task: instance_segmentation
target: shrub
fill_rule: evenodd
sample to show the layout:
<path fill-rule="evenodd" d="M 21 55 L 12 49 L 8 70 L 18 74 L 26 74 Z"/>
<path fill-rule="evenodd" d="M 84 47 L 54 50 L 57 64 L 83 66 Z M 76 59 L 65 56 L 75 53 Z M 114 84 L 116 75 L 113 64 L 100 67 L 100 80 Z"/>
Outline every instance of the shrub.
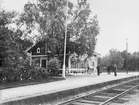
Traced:
<path fill-rule="evenodd" d="M 46 68 L 38 67 L 35 63 L 34 61 L 31 66 L 29 63 L 29 59 L 26 59 L 23 63 L 20 70 L 21 72 L 21 77 L 23 81 L 32 80 L 38 80 L 43 79 L 48 77 L 48 71 L 47 73 L 48 70 Z"/>
<path fill-rule="evenodd" d="M 15 67 L 10 67 L 0 68 L 0 82 L 6 83 L 10 82 L 23 81 L 38 80 L 44 79 L 48 77 L 49 76 L 48 69 L 40 67 L 39 67 L 35 65 L 34 64 L 30 66 L 29 63 L 29 59 L 26 59 L 21 62 Z"/>
<path fill-rule="evenodd" d="M 25 81 L 29 80 L 30 76 L 29 78 L 29 70 L 34 68 L 35 67 L 31 66 L 30 67 L 29 58 L 24 59 L 21 63 L 20 61 L 20 65 L 16 68 L 19 70 L 20 74 L 20 79 L 21 81 Z"/>
<path fill-rule="evenodd" d="M 12 67 L 10 68 L 6 67 L 8 68 L 0 68 L 0 82 L 4 82 L 2 83 L 6 82 L 13 81 L 15 76 L 14 73 L 14 71 Z"/>
<path fill-rule="evenodd" d="M 2 75 L 2 82 L 10 82 L 14 81 L 15 77 L 15 71 L 13 67 L 6 67 L 8 68 L 3 68 Z"/>
<path fill-rule="evenodd" d="M 48 69 L 52 76 L 53 75 L 57 75 L 60 68 L 59 64 L 59 60 L 55 58 L 51 59 L 50 59 L 48 66 Z"/>
<path fill-rule="evenodd" d="M 37 66 L 29 70 L 28 74 L 30 79 L 33 80 L 39 80 L 44 79 L 48 77 L 48 73 L 47 69 L 41 67 L 37 67 Z"/>
<path fill-rule="evenodd" d="M 4 81 L 3 80 L 3 69 L 4 68 L 0 67 L 0 82 Z"/>

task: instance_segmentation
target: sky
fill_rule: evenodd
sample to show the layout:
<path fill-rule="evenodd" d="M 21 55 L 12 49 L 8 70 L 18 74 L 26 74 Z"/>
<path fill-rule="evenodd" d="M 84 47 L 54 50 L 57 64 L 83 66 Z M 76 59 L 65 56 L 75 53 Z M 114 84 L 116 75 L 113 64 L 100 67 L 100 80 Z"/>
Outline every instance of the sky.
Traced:
<path fill-rule="evenodd" d="M 99 53 L 103 56 L 107 54 L 108 54 L 110 49 L 116 49 L 120 51 L 122 51 L 126 49 L 126 42 L 129 42 L 128 43 L 128 52 L 132 53 L 136 51 L 139 51 L 139 0 L 88 0 L 91 9 L 93 14 L 95 14 L 99 17 L 98 18 L 100 29 L 100 33 L 97 38 L 99 38 L 98 39 L 95 51 Z M 10 10 L 15 10 L 20 12 L 23 11 L 23 7 L 27 0 L 0 0 L 0 7 Z"/>
<path fill-rule="evenodd" d="M 98 15 L 99 24 L 101 29 L 100 28 L 100 33 L 98 37 L 98 43 L 97 41 L 96 51 L 102 55 L 106 55 L 109 51 L 112 48 L 122 51 L 126 49 L 126 40 L 127 38 L 128 46 L 128 52 L 132 53 L 135 51 L 139 51 L 139 0 L 89 0 L 90 4 L 90 7 L 93 12 Z"/>

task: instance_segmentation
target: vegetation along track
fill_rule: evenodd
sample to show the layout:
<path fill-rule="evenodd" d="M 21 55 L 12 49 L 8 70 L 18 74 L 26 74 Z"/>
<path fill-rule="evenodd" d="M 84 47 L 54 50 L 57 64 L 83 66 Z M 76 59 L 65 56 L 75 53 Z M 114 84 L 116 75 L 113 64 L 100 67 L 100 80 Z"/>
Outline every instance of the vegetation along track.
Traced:
<path fill-rule="evenodd" d="M 125 82 L 119 85 L 117 85 L 113 87 L 104 89 L 99 91 L 95 93 L 90 93 L 88 96 L 88 94 L 84 96 L 74 99 L 63 102 L 57 105 L 107 105 L 116 99 L 118 99 L 119 104 L 120 102 L 124 102 L 128 101 L 127 98 L 122 98 L 122 96 L 134 90 L 134 89 L 139 87 L 139 79 L 133 79 L 135 80 L 131 80 L 127 82 Z"/>

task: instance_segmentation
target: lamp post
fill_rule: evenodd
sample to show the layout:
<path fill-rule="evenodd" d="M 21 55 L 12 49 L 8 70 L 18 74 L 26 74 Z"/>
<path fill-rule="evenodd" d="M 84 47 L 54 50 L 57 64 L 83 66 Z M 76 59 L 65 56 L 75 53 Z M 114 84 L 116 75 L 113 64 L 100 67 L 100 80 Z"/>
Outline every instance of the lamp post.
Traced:
<path fill-rule="evenodd" d="M 65 26 L 65 34 L 64 47 L 64 53 L 63 66 L 62 77 L 65 78 L 65 69 L 66 65 L 65 67 L 66 55 L 66 46 L 67 32 L 67 19 L 68 5 L 68 0 L 66 0 L 66 13 Z"/>

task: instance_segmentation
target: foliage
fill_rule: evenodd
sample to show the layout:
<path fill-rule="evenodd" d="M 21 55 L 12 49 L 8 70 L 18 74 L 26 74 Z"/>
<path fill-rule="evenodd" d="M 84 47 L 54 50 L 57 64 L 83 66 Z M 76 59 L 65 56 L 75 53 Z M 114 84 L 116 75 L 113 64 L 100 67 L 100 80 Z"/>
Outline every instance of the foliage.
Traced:
<path fill-rule="evenodd" d="M 20 72 L 21 76 L 21 80 L 23 81 L 30 80 L 38 80 L 43 79 L 48 77 L 48 73 L 47 69 L 39 67 L 34 64 L 30 65 L 29 60 L 29 58 L 24 59 L 26 60 L 22 60 L 24 61 L 20 63 L 22 63 L 19 67 Z"/>
<path fill-rule="evenodd" d="M 128 51 L 124 51 L 120 52 L 116 50 L 112 49 L 111 48 L 110 53 L 109 55 L 105 56 L 102 58 L 100 58 L 101 67 L 102 66 L 106 66 L 116 64 L 120 69 L 124 70 L 128 69 L 130 71 L 138 71 L 139 69 L 139 52 L 134 52 L 133 54 L 129 53 L 126 52 Z"/>
<path fill-rule="evenodd" d="M 118 68 L 122 68 L 123 67 L 124 59 L 121 55 L 122 54 L 118 51 L 114 49 L 112 49 L 109 51 L 110 53 L 109 57 L 110 61 L 110 65 L 116 64 Z"/>
<path fill-rule="evenodd" d="M 27 49 L 33 45 L 33 42 L 30 40 L 28 39 L 24 39 L 18 38 L 15 40 L 18 45 L 18 50 L 19 48 L 20 52 L 25 52 Z"/>
<path fill-rule="evenodd" d="M 22 49 L 20 49 L 21 44 L 16 40 L 20 40 L 19 39 L 21 40 L 22 35 L 22 31 L 18 29 L 19 30 L 15 30 L 10 26 L 14 24 L 15 24 L 15 23 L 14 19 L 15 21 L 16 13 L 14 12 L 9 12 L 2 10 L 4 11 L 0 11 L 0 50 L 1 48 L 0 53 L 1 66 L 4 67 L 15 67 L 19 64 L 18 63 L 21 59 L 26 57 L 26 55 L 25 51 L 22 51 Z"/>
<path fill-rule="evenodd" d="M 130 70 L 135 71 L 139 70 L 139 53 L 135 52 L 135 53 L 128 55 L 127 64 L 127 68 Z"/>
<path fill-rule="evenodd" d="M 101 59 L 101 64 L 102 66 L 106 66 L 116 64 L 118 68 L 122 68 L 123 67 L 124 59 L 121 55 L 121 53 L 115 49 L 112 49 L 108 52 L 110 52 L 109 55 L 105 56 L 102 58 Z"/>
<path fill-rule="evenodd" d="M 10 24 L 12 20 L 11 19 L 13 18 L 13 14 L 9 12 L 5 12 L 4 10 L 2 11 L 0 11 L 0 50 L 1 48 L 0 53 L 1 64 L 2 63 L 1 65 L 7 64 L 5 63 L 6 61 L 6 59 L 8 52 L 10 45 L 9 47 L 10 43 L 9 42 L 11 41 L 12 37 L 9 36 L 14 33 L 12 31 L 8 29 L 8 25 Z"/>
<path fill-rule="evenodd" d="M 65 26 L 65 22 L 66 16 L 65 12 L 66 4 L 66 0 L 39 0 L 36 2 L 28 2 L 24 7 L 24 11 L 21 15 L 20 20 L 20 24 L 25 23 L 26 29 L 30 34 L 34 32 L 34 31 L 38 33 L 38 39 L 39 41 L 43 41 L 46 43 L 45 50 L 50 49 L 51 53 L 52 58 L 55 54 L 59 54 L 59 59 L 62 61 L 63 55 L 64 44 Z M 82 0 L 77 2 L 77 5 L 73 5 L 73 3 L 69 1 L 68 2 L 68 13 L 67 17 L 68 21 L 67 28 L 67 54 L 75 52 L 79 55 L 85 54 L 85 53 L 89 55 L 90 57 L 93 53 L 95 48 L 96 42 L 96 37 L 99 33 L 99 28 L 97 19 L 97 15 L 92 18 L 90 18 L 91 11 L 87 2 L 87 0 Z M 68 57 L 70 56 L 65 56 Z"/>
<path fill-rule="evenodd" d="M 28 73 L 30 81 L 31 80 L 41 80 L 47 78 L 48 78 L 48 73 L 46 69 L 41 67 L 33 67 L 35 68 L 29 69 Z"/>
<path fill-rule="evenodd" d="M 126 52 L 128 51 L 125 51 L 121 52 L 122 55 L 125 60 L 124 63 L 123 69 L 128 69 L 132 71 L 136 71 L 139 70 L 139 52 L 134 52 L 133 54 L 129 53 Z"/>
<path fill-rule="evenodd" d="M 108 55 L 104 56 L 105 57 L 98 59 L 101 61 L 99 61 L 101 66 L 105 66 L 103 67 L 110 65 L 109 56 Z"/>
<path fill-rule="evenodd" d="M 44 79 L 48 78 L 49 74 L 47 69 L 32 65 L 31 67 L 29 64 L 29 59 L 24 59 L 26 60 L 22 60 L 19 65 L 14 68 L 13 67 L 1 68 L 0 69 L 0 77 L 1 75 L 0 80 L 2 82 L 8 82 L 23 81 L 38 80 Z"/>
<path fill-rule="evenodd" d="M 125 50 L 121 52 L 121 56 L 124 58 L 123 69 L 127 69 L 127 62 L 130 55 L 126 50 Z"/>
<path fill-rule="evenodd" d="M 93 52 L 95 48 L 96 41 L 96 37 L 99 33 L 99 28 L 97 18 L 97 16 L 90 17 L 91 12 L 89 5 L 86 0 L 77 1 L 77 5 L 73 5 L 69 0 L 68 5 L 68 13 L 67 17 L 65 11 L 66 4 L 66 0 L 39 0 L 36 2 L 28 2 L 24 7 L 24 13 L 21 14 L 19 20 L 17 20 L 17 13 L 4 11 L 4 10 L 0 11 L 0 65 L 3 68 L 0 68 L 0 76 L 1 74 L 0 80 L 5 82 L 14 81 L 24 81 L 40 79 L 47 78 L 49 73 L 48 72 L 49 69 L 53 75 L 56 75 L 59 68 L 59 63 L 61 63 L 62 65 L 63 59 L 64 40 L 65 36 L 65 29 L 66 17 L 68 22 L 67 27 L 67 54 L 66 58 L 68 58 L 71 53 L 75 52 L 79 55 L 87 54 L 90 56 Z M 38 34 L 38 41 L 45 41 L 45 52 L 48 53 L 48 48 L 51 53 L 50 58 L 54 57 L 56 53 L 61 61 L 54 58 L 49 61 L 48 70 L 43 68 L 37 67 L 34 65 L 30 66 L 29 61 L 25 52 L 28 47 L 33 44 L 29 41 L 22 39 L 25 34 L 33 34 L 34 32 Z M 20 29 L 22 26 L 26 28 L 24 31 Z M 15 25 L 16 28 L 11 27 Z"/>
<path fill-rule="evenodd" d="M 53 75 L 57 75 L 58 71 L 59 73 L 60 68 L 59 64 L 59 60 L 55 58 L 51 58 L 53 59 L 50 59 L 48 66 L 48 68 L 49 72 Z"/>

